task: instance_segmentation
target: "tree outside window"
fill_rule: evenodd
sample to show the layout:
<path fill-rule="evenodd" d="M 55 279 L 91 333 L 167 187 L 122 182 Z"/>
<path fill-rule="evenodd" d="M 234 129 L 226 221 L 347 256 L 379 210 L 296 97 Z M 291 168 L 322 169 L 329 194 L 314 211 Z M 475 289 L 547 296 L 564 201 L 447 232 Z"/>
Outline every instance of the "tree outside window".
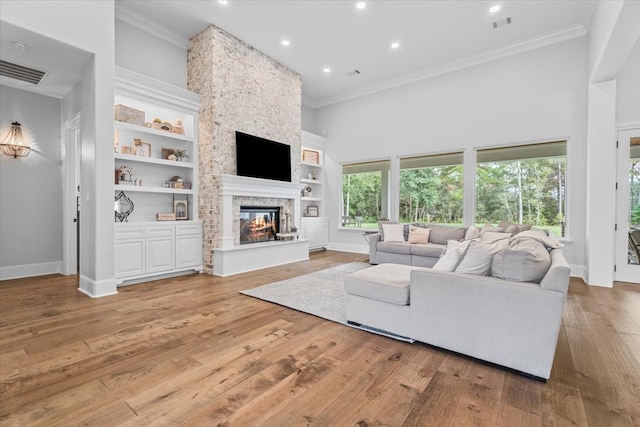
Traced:
<path fill-rule="evenodd" d="M 487 222 L 495 224 L 502 220 L 545 227 L 558 236 L 564 236 L 566 227 L 566 141 L 481 150 L 477 150 L 476 177 L 476 222 L 479 226 Z"/>
<path fill-rule="evenodd" d="M 452 224 L 463 224 L 463 200 L 464 196 L 463 185 L 463 153 L 449 153 L 436 155 L 401 158 L 399 162 L 400 171 L 399 213 L 401 222 L 411 223 L 418 222 Z"/>
<path fill-rule="evenodd" d="M 390 160 L 346 164 L 342 164 L 342 227 L 377 228 L 377 222 L 382 219 L 388 219 L 389 215 L 388 205 L 389 193 L 389 182 Z"/>

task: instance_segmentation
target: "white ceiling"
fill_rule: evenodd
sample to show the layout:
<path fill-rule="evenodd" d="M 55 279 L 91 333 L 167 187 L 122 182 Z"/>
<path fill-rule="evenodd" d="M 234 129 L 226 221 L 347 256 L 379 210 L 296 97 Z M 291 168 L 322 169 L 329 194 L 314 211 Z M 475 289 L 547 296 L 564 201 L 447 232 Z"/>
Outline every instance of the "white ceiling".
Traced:
<path fill-rule="evenodd" d="M 429 76 L 437 73 L 585 34 L 596 2 L 580 0 L 454 0 L 438 1 L 370 0 L 364 10 L 356 9 L 356 0 L 229 0 L 225 7 L 216 1 L 116 0 L 116 16 L 127 15 L 142 26 L 146 24 L 184 41 L 212 23 L 302 75 L 302 90 L 304 102 L 314 108 Z M 512 24 L 494 29 L 492 22 L 512 18 Z M 503 6 L 497 14 L 491 15 L 488 10 L 494 3 Z M 394 40 L 402 44 L 398 50 L 391 50 L 390 45 Z M 346 73 L 355 69 L 362 72 L 354 78 Z M 285 47 L 279 42 L 286 37 L 292 43 Z M 323 67 L 331 67 L 331 74 L 322 73 Z"/>
<path fill-rule="evenodd" d="M 303 102 L 312 107 L 319 107 L 434 75 L 585 34 L 595 5 L 592 0 L 444 0 L 388 0 L 370 0 L 362 11 L 355 8 L 356 1 L 340 0 L 230 0 L 225 7 L 214 0 L 115 0 L 117 16 L 186 49 L 188 39 L 212 23 L 302 75 Z M 90 59 L 91 54 L 1 21 L 0 58 L 46 71 L 47 75 L 38 87 L 29 87 L 12 79 L 1 77 L 0 83 L 53 96 L 62 96 L 80 80 L 81 67 Z M 15 49 L 11 42 L 15 40 L 25 41 L 30 47 L 25 51 Z M 512 24 L 494 29 L 492 22 L 512 18 Z M 491 15 L 488 10 L 495 3 L 503 7 L 496 15 Z M 397 51 L 388 47 L 394 40 L 401 44 Z M 285 47 L 279 42 L 285 37 L 292 43 Z M 353 78 L 347 73 L 356 69 L 361 72 Z M 331 73 L 323 73 L 323 67 L 331 67 Z"/>

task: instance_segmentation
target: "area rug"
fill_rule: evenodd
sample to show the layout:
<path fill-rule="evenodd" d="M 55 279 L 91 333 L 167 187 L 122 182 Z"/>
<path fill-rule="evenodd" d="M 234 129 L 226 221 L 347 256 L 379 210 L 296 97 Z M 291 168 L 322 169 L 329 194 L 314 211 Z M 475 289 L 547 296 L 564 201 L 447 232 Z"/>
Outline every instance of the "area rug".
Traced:
<path fill-rule="evenodd" d="M 344 288 L 344 280 L 346 275 L 369 267 L 369 263 L 357 262 L 352 262 L 312 273 L 242 291 L 239 293 L 277 304 L 339 323 L 347 324 L 345 313 L 345 304 L 346 294 Z"/>

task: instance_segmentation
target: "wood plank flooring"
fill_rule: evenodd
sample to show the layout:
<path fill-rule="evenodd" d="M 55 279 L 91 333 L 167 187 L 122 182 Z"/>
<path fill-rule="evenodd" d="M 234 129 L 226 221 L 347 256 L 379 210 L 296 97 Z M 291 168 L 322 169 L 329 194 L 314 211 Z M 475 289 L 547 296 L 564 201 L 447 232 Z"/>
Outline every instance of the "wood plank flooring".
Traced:
<path fill-rule="evenodd" d="M 419 343 L 410 344 L 375 335 L 239 294 L 241 290 L 350 262 L 367 260 L 365 255 L 329 251 L 312 253 L 311 260 L 225 278 L 199 274 L 123 287 L 117 295 L 92 300 L 77 290 L 77 277 L 49 276 L 0 282 L 0 426 L 174 426 L 570 426 L 640 426 L 640 285 L 616 283 L 613 289 L 590 287 L 577 278 L 571 281 L 551 379 L 546 384 L 520 376 L 509 371 Z"/>

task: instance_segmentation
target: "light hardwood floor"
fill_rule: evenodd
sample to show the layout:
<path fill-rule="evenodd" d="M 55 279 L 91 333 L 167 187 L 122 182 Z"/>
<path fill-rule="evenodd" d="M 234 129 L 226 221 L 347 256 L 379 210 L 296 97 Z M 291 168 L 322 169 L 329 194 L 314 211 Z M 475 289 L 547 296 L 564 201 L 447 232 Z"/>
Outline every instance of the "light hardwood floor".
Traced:
<path fill-rule="evenodd" d="M 114 426 L 118 425 L 253 426 L 570 426 L 640 426 L 640 285 L 616 283 L 613 289 L 590 287 L 572 278 L 551 379 L 545 384 L 484 363 L 418 343 L 410 344 L 368 333 L 239 294 L 241 290 L 348 262 L 367 260 L 366 256 L 328 251 L 314 253 L 309 261 L 223 278 L 201 274 L 122 287 L 117 295 L 92 300 L 77 290 L 77 277 L 49 276 L 0 282 L 0 424 L 10 426 Z"/>

